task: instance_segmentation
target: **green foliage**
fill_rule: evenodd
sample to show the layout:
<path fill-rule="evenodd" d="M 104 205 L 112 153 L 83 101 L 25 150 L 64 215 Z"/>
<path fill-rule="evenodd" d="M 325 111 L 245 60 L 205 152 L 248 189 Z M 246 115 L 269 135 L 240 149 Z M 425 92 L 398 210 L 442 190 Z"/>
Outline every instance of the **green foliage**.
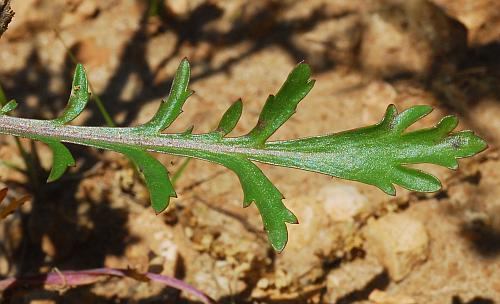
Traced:
<path fill-rule="evenodd" d="M 49 138 L 43 138 L 41 137 L 38 139 L 48 145 L 51 149 L 53 153 L 52 167 L 47 181 L 49 182 L 54 181 L 58 179 L 63 175 L 66 170 L 68 166 L 75 166 L 75 161 L 72 156 L 68 149 L 61 143 L 57 140 Z"/>
<path fill-rule="evenodd" d="M 14 100 L 12 100 L 10 101 L 4 105 L 2 107 L 0 110 L 0 115 L 4 115 L 14 110 L 17 106 L 17 102 Z"/>
<path fill-rule="evenodd" d="M 143 174 L 150 193 L 153 209 L 158 213 L 167 208 L 170 198 L 176 195 L 166 169 L 160 162 L 151 156 L 148 152 L 159 152 L 207 160 L 224 166 L 238 175 L 244 194 L 243 205 L 247 208 L 253 201 L 261 214 L 265 230 L 274 249 L 281 252 L 287 243 L 287 223 L 298 223 L 295 215 L 284 206 L 282 194 L 252 161 L 317 172 L 373 185 L 391 195 L 395 194 L 394 184 L 416 191 L 427 192 L 437 191 L 441 186 L 439 180 L 430 174 L 407 166 L 412 164 L 429 163 L 457 169 L 457 159 L 474 155 L 487 147 L 486 143 L 470 131 L 452 132 L 458 122 L 454 116 L 445 117 L 434 127 L 407 132 L 407 128 L 432 110 L 430 106 L 415 106 L 399 114 L 393 104 L 388 107 L 383 119 L 376 125 L 329 135 L 281 141 L 268 141 L 269 137 L 295 113 L 298 104 L 314 86 L 309 66 L 305 64 L 297 65 L 276 95 L 269 96 L 260 115 L 257 125 L 246 135 L 238 137 L 226 137 L 234 128 L 241 116 L 243 103 L 238 99 L 224 114 L 217 128 L 212 132 L 201 134 L 192 134 L 192 128 L 182 133 L 169 134 L 163 133 L 181 113 L 183 105 L 192 92 L 188 88 L 190 73 L 189 63 L 185 58 L 179 66 L 168 98 L 162 101 L 157 112 L 150 121 L 140 126 L 123 128 L 105 127 L 84 127 L 67 125 L 84 110 L 89 97 L 87 81 L 83 67 L 78 65 L 75 74 L 72 91 L 67 107 L 60 117 L 50 121 L 15 118 L 4 115 L 16 106 L 7 104 L 0 112 L 0 133 L 40 140 L 49 145 L 54 154 L 53 167 L 49 177 L 49 181 L 58 179 L 68 166 L 75 165 L 70 153 L 61 142 L 66 142 L 115 151 L 123 154 L 133 161 Z"/>
<path fill-rule="evenodd" d="M 88 83 L 86 75 L 84 68 L 82 64 L 77 64 L 72 84 L 72 88 L 71 92 L 66 109 L 64 111 L 59 117 L 53 120 L 54 123 L 62 124 L 66 124 L 70 122 L 80 115 L 84 109 L 89 99 L 90 95 L 88 88 Z"/>
<path fill-rule="evenodd" d="M 173 121 L 182 113 L 182 107 L 187 99 L 193 92 L 188 89 L 190 74 L 190 69 L 188 59 L 183 59 L 177 71 L 167 100 L 162 100 L 159 108 L 153 118 L 147 123 L 135 128 L 134 129 L 140 133 L 159 133 L 170 126 Z"/>
<path fill-rule="evenodd" d="M 235 127 L 241 116 L 242 112 L 243 104 L 241 99 L 239 99 L 229 107 L 227 111 L 226 111 L 221 119 L 217 128 L 217 132 L 218 131 L 223 135 L 221 136 L 225 136 L 231 132 Z"/>
<path fill-rule="evenodd" d="M 270 95 L 266 101 L 261 113 L 257 124 L 251 132 L 247 136 L 258 145 L 263 145 L 268 138 L 295 113 L 298 103 L 307 95 L 314 85 L 314 80 L 310 80 L 311 71 L 308 65 L 301 63 L 292 71 L 276 96 Z"/>

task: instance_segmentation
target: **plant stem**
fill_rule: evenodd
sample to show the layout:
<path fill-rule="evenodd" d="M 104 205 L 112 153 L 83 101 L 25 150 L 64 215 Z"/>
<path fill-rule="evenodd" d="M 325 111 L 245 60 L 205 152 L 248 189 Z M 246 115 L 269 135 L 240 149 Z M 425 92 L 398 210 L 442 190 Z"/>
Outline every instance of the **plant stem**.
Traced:
<path fill-rule="evenodd" d="M 108 144 L 118 144 L 128 146 L 141 146 L 150 151 L 189 157 L 198 157 L 202 159 L 207 159 L 197 152 L 218 154 L 225 153 L 241 154 L 246 156 L 257 155 L 283 157 L 295 155 L 300 152 L 284 151 L 254 148 L 245 144 L 244 138 L 216 138 L 213 133 L 182 135 L 184 134 L 162 134 L 154 136 L 141 134 L 132 128 L 120 128 L 76 126 L 54 124 L 50 121 L 4 116 L 0 116 L 0 133 L 33 139 L 46 138 L 52 138 L 65 142 L 106 149 Z"/>
<path fill-rule="evenodd" d="M 192 158 L 185 158 L 179 167 L 174 173 L 172 176 L 171 181 L 173 186 L 175 186 L 178 181 L 185 171 L 190 162 L 191 162 Z"/>
<path fill-rule="evenodd" d="M 139 280 L 147 280 L 157 282 L 185 292 L 190 294 L 201 300 L 204 304 L 215 304 L 215 301 L 201 291 L 186 283 L 175 278 L 151 273 L 138 273 L 131 270 L 124 270 L 109 268 L 100 268 L 78 271 L 58 271 L 42 275 L 19 278 L 8 278 L 0 281 L 0 291 L 16 287 L 27 286 L 36 286 L 42 284 L 45 286 L 66 288 L 68 286 L 77 286 L 91 284 L 97 282 L 102 276 L 130 277 Z"/>
<path fill-rule="evenodd" d="M 33 162 L 33 156 L 25 150 L 19 138 L 16 137 L 14 140 L 23 160 L 28 178 L 36 190 L 38 187 L 38 178 L 37 180 L 38 175 L 37 168 Z M 0 105 L 3 106 L 7 103 L 7 99 L 4 91 L 2 86 L 0 84 Z M 32 153 L 36 153 L 33 150 Z"/>

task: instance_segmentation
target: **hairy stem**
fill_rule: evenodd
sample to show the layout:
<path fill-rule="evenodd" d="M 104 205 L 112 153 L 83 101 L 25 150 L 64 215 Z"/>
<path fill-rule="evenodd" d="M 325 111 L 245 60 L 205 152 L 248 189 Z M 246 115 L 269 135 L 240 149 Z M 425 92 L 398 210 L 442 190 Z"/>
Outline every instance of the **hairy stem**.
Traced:
<path fill-rule="evenodd" d="M 245 138 L 220 138 L 211 133 L 191 135 L 177 134 L 145 135 L 135 131 L 134 128 L 120 128 L 56 125 L 48 121 L 4 116 L 0 116 L 0 133 L 33 139 L 48 138 L 48 137 L 65 142 L 106 149 L 106 144 L 119 144 L 127 146 L 141 146 L 150 151 L 204 159 L 208 157 L 203 157 L 203 153 L 212 153 L 219 154 L 228 153 L 249 156 L 258 161 L 260 160 L 259 155 L 270 157 L 285 157 L 295 155 L 300 152 L 284 151 L 254 148 L 247 144 Z"/>

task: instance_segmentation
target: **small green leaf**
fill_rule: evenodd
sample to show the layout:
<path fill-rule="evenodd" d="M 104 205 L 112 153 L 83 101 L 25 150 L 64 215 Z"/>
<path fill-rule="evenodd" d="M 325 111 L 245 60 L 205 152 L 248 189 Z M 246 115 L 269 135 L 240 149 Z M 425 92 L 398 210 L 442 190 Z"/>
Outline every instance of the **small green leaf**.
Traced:
<path fill-rule="evenodd" d="M 432 107 L 425 105 L 419 105 L 408 109 L 404 111 L 400 114 L 395 117 L 391 123 L 390 127 L 392 128 L 395 133 L 400 133 L 402 132 L 411 125 L 420 119 L 428 114 L 432 111 Z"/>
<path fill-rule="evenodd" d="M 225 136 L 231 132 L 235 127 L 241 116 L 242 112 L 243 105 L 241 99 L 238 99 L 237 101 L 232 104 L 224 114 L 217 128 L 217 132 L 219 132 Z"/>
<path fill-rule="evenodd" d="M 437 191 L 441 188 L 441 184 L 439 180 L 435 177 L 430 174 L 424 172 L 419 170 L 414 169 L 401 166 L 398 166 L 392 171 L 393 175 L 391 181 L 407 189 L 412 191 L 427 192 L 433 192 Z"/>
<path fill-rule="evenodd" d="M 192 93 L 188 88 L 190 73 L 190 67 L 189 62 L 185 57 L 181 62 L 178 68 L 171 87 L 170 93 L 167 100 L 162 100 L 159 108 L 153 118 L 148 122 L 140 126 L 134 128 L 136 131 L 152 133 L 158 133 L 169 127 L 172 123 L 182 112 L 182 107 L 187 99 Z"/>
<path fill-rule="evenodd" d="M 190 135 L 191 135 L 194 129 L 194 125 L 193 125 L 189 127 L 182 133 L 183 136 Z"/>
<path fill-rule="evenodd" d="M 152 206 L 155 212 L 159 213 L 165 210 L 169 204 L 170 197 L 176 197 L 176 193 L 170 180 L 166 169 L 161 162 L 143 150 L 136 148 L 127 147 L 114 145 L 106 147 L 108 148 L 121 153 L 125 155 L 134 162 L 134 163 L 143 174 L 150 196 Z"/>
<path fill-rule="evenodd" d="M 88 88 L 88 83 L 86 73 L 84 68 L 82 64 L 78 64 L 75 71 L 73 80 L 72 84 L 72 88 L 68 103 L 65 109 L 61 115 L 57 118 L 52 121 L 59 124 L 66 124 L 70 122 L 80 115 L 84 109 L 89 99 L 90 95 Z"/>
<path fill-rule="evenodd" d="M 263 145 L 268 138 L 295 113 L 298 103 L 307 95 L 314 85 L 314 80 L 310 80 L 311 70 L 307 64 L 301 63 L 294 68 L 283 85 L 275 96 L 271 95 L 268 98 L 263 108 L 256 126 L 246 135 L 258 146 Z"/>
<path fill-rule="evenodd" d="M 17 102 L 14 100 L 10 100 L 8 103 L 3 106 L 0 110 L 0 115 L 4 115 L 14 110 L 17 106 Z"/>
<path fill-rule="evenodd" d="M 281 252 L 284 248 L 288 240 L 286 223 L 297 224 L 298 222 L 297 218 L 290 210 L 286 208 L 282 201 L 283 197 L 279 191 L 255 164 L 241 157 L 230 157 L 232 156 L 220 157 L 216 156 L 211 160 L 224 166 L 236 173 L 241 183 L 244 194 L 243 206 L 247 207 L 254 201 L 261 215 L 264 227 L 272 246 L 277 252 Z"/>
<path fill-rule="evenodd" d="M 65 172 L 67 167 L 75 165 L 75 161 L 68 149 L 62 144 L 58 141 L 47 137 L 43 138 L 38 139 L 48 145 L 51 149 L 53 154 L 52 167 L 47 181 L 50 182 L 54 181 L 60 178 Z"/>

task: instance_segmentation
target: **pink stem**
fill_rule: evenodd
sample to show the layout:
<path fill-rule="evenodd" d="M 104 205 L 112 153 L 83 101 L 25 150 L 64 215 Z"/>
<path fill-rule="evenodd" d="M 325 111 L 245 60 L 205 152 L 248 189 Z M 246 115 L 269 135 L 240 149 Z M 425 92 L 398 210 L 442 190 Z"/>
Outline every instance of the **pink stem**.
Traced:
<path fill-rule="evenodd" d="M 0 291 L 21 286 L 45 285 L 54 286 L 77 286 L 95 283 L 100 277 L 105 276 L 130 277 L 141 280 L 147 279 L 153 281 L 159 282 L 163 284 L 188 293 L 198 298 L 205 304 L 216 304 L 215 300 L 211 298 L 203 292 L 184 282 L 175 278 L 147 272 L 143 274 L 135 272 L 132 270 L 124 270 L 109 268 L 99 268 L 79 271 L 68 271 L 54 272 L 42 275 L 29 276 L 20 278 L 8 278 L 0 281 Z"/>

